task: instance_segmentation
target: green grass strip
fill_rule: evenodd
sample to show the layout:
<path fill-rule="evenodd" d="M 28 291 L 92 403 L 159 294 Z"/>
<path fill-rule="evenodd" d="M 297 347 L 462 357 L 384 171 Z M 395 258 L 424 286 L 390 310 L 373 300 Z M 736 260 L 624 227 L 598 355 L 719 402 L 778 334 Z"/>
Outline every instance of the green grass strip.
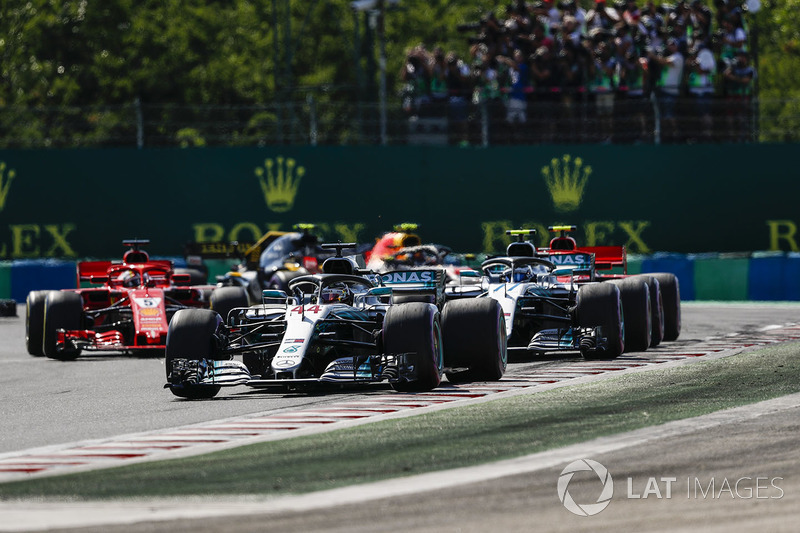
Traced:
<path fill-rule="evenodd" d="M 564 387 L 536 394 L 523 395 L 411 417 L 383 421 L 316 435 L 250 445 L 192 458 L 146 463 L 111 469 L 0 484 L 0 499 L 27 497 L 49 497 L 87 499 L 172 496 L 298 493 L 476 464 L 528 454 L 609 435 L 778 397 L 800 391 L 800 344 L 791 343 L 711 361 L 618 376 L 589 384 Z"/>

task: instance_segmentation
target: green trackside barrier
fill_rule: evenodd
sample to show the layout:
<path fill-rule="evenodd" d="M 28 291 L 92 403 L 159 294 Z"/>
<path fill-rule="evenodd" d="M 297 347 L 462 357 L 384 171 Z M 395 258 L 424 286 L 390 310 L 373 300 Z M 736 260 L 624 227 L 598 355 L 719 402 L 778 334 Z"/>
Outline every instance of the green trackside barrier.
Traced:
<path fill-rule="evenodd" d="M 150 238 L 149 254 L 168 256 L 179 254 L 187 242 L 253 241 L 269 230 L 287 230 L 299 222 L 314 223 L 320 239 L 331 242 L 369 242 L 403 221 L 418 223 L 421 241 L 445 243 L 455 250 L 470 250 L 488 254 L 501 253 L 509 243 L 508 229 L 536 228 L 540 247 L 549 236 L 548 225 L 577 225 L 576 239 L 584 246 L 625 245 L 629 253 L 647 255 L 663 250 L 681 254 L 762 250 L 800 252 L 800 222 L 794 195 L 775 192 L 797 190 L 794 173 L 798 145 L 784 144 L 712 145 L 554 145 L 478 147 L 388 146 L 288 146 L 164 149 L 0 150 L 0 221 L 0 260 L 76 259 L 82 257 L 121 257 L 123 239 Z M 146 206 L 119 217 L 118 199 L 130 197 L 129 183 L 140 183 L 147 196 Z M 186 194 L 207 183 L 214 194 L 201 200 Z M 97 220 L 115 220 L 114 228 L 98 232 Z M 75 204 L 92 206 L 87 209 L 67 209 Z"/>
<path fill-rule="evenodd" d="M 717 256 L 706 257 L 697 255 L 694 259 L 695 300 L 748 300 L 748 290 L 749 258 L 740 256 L 728 256 L 721 254 Z"/>
<path fill-rule="evenodd" d="M 644 257 L 640 256 L 629 256 L 627 260 L 627 273 L 630 275 L 636 275 L 642 273 L 642 266 Z"/>
<path fill-rule="evenodd" d="M 215 284 L 217 275 L 221 276 L 231 271 L 231 267 L 237 263 L 236 258 L 232 258 L 228 259 L 206 259 L 204 262 L 208 268 L 208 283 Z"/>
<path fill-rule="evenodd" d="M 0 262 L 0 299 L 9 299 L 11 296 L 11 262 Z"/>

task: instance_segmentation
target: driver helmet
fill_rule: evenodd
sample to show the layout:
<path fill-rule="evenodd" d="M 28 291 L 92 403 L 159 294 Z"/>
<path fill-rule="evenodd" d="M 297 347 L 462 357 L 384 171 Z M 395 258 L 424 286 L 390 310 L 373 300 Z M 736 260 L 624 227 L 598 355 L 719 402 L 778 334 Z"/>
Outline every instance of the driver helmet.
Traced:
<path fill-rule="evenodd" d="M 521 282 L 530 280 L 534 277 L 533 272 L 530 266 L 520 267 L 514 269 L 513 274 L 513 282 Z"/>
<path fill-rule="evenodd" d="M 352 304 L 352 293 L 346 285 L 342 284 L 337 284 L 324 288 L 321 292 L 321 297 L 322 303 L 326 304 L 339 303 Z"/>
<path fill-rule="evenodd" d="M 121 283 L 125 287 L 130 288 L 134 288 L 138 286 L 140 281 L 139 275 L 135 272 L 130 270 L 126 270 L 118 276 L 117 281 Z"/>

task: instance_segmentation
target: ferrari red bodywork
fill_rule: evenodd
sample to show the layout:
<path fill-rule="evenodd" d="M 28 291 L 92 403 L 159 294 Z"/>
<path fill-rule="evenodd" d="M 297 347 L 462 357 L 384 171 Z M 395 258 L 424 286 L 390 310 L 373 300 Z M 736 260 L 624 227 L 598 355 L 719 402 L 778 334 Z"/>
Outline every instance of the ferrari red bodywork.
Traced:
<path fill-rule="evenodd" d="M 567 233 L 576 231 L 576 226 L 553 226 L 548 229 L 561 234 L 551 238 L 548 249 L 538 249 L 537 254 L 553 256 L 580 254 L 590 254 L 594 256 L 594 268 L 590 280 L 602 280 L 615 279 L 627 277 L 627 254 L 625 246 L 612 245 L 608 246 L 578 246 L 574 238 Z"/>
<path fill-rule="evenodd" d="M 209 308 L 214 285 L 191 285 L 191 275 L 187 273 L 176 273 L 171 260 L 153 260 L 138 246 L 148 241 L 122 241 L 133 248 L 124 254 L 122 261 L 84 261 L 77 264 L 77 288 L 58 291 L 36 291 L 28 297 L 28 350 L 34 355 L 39 355 L 37 343 L 45 345 L 44 352 L 49 356 L 66 352 L 161 350 L 165 349 L 169 321 L 180 308 Z"/>

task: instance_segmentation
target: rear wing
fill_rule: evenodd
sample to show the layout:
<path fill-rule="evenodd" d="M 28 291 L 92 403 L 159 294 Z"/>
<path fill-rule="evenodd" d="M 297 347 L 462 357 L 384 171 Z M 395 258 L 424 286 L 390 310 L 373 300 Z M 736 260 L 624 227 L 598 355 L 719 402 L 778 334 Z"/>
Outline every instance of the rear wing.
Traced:
<path fill-rule="evenodd" d="M 625 246 L 593 246 L 591 247 L 582 247 L 578 248 L 579 251 L 594 254 L 595 258 L 595 270 L 611 270 L 615 268 L 621 268 L 623 274 L 627 274 L 627 256 Z"/>
<path fill-rule="evenodd" d="M 411 288 L 412 287 L 430 287 L 443 283 L 443 270 L 439 269 L 410 269 L 408 270 L 399 270 L 378 274 L 383 284 L 394 286 Z"/>
<path fill-rule="evenodd" d="M 568 235 L 578 230 L 576 225 L 557 225 L 548 227 L 550 232 L 560 234 L 551 240 L 550 247 L 550 252 L 555 252 L 560 250 L 593 254 L 595 258 L 594 270 L 609 271 L 615 269 L 621 269 L 623 274 L 627 274 L 627 259 L 625 246 L 592 246 L 578 247 L 574 238 Z"/>
<path fill-rule="evenodd" d="M 426 297 L 430 302 L 438 305 L 444 303 L 444 290 L 445 282 L 444 271 L 441 269 L 414 269 L 412 270 L 400 270 L 383 273 L 377 275 L 382 285 L 388 286 L 392 288 L 393 295 L 413 295 Z"/>
<path fill-rule="evenodd" d="M 90 281 L 92 277 L 106 277 L 108 269 L 114 262 L 110 261 L 105 261 L 85 261 L 77 263 L 77 287 L 80 287 L 82 281 Z"/>
<path fill-rule="evenodd" d="M 81 287 L 81 282 L 91 282 L 93 278 L 103 278 L 107 280 L 109 273 L 109 269 L 113 266 L 123 266 L 123 263 L 119 261 L 106 261 L 85 261 L 77 263 L 77 287 Z M 146 264 L 145 270 L 153 268 L 162 269 L 170 271 L 173 269 L 173 262 L 170 260 L 149 260 Z"/>

